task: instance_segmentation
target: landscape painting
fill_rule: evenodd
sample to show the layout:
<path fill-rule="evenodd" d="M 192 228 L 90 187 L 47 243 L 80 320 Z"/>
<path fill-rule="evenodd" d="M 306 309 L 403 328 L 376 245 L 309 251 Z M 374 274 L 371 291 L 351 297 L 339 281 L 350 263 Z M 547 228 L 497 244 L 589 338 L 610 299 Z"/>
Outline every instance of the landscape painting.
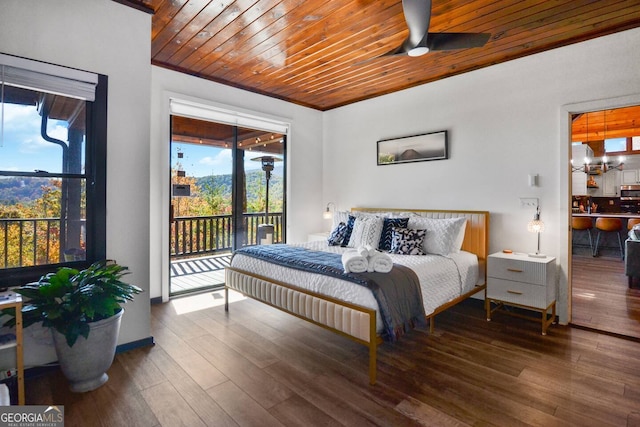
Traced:
<path fill-rule="evenodd" d="M 440 131 L 430 133 L 391 139 L 381 140 L 377 142 L 377 165 L 383 165 L 447 159 L 448 157 L 448 135 L 447 131 Z"/>

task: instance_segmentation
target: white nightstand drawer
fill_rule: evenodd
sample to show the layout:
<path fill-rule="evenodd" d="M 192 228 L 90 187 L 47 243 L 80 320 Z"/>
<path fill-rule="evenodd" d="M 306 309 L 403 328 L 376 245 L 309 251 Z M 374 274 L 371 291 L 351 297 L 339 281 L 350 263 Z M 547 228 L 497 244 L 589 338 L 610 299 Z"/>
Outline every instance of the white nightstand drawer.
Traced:
<path fill-rule="evenodd" d="M 550 289 L 542 286 L 532 286 L 526 283 L 522 283 L 489 277 L 488 279 L 487 298 L 502 301 L 508 303 L 513 303 L 525 306 L 543 309 L 547 307 L 555 299 L 551 294 Z"/>
<path fill-rule="evenodd" d="M 546 264 L 542 263 L 532 262 L 515 258 L 510 259 L 506 258 L 488 257 L 488 269 L 489 275 L 493 278 L 508 280 L 544 286 L 547 272 Z"/>

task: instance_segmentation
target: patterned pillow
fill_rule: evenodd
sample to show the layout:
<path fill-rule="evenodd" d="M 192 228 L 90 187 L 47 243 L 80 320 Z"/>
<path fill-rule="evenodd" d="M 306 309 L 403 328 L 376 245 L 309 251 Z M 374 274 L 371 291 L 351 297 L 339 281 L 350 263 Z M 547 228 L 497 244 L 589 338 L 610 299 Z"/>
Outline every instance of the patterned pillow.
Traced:
<path fill-rule="evenodd" d="M 423 229 L 419 230 L 395 227 L 392 230 L 392 240 L 390 252 L 395 254 L 410 255 L 425 255 L 423 249 L 424 239 L 426 235 L 426 230 Z"/>
<path fill-rule="evenodd" d="M 408 227 L 415 229 L 426 229 L 427 233 L 424 243 L 424 251 L 431 254 L 446 255 L 459 252 L 463 242 L 466 222 L 466 218 L 435 218 L 413 217 L 409 219 Z"/>
<path fill-rule="evenodd" d="M 352 233 L 354 225 L 356 218 L 355 216 L 349 215 L 346 223 L 347 229 L 345 234 L 344 239 L 341 245 L 342 247 L 348 246 Z"/>
<path fill-rule="evenodd" d="M 337 226 L 331 233 L 327 240 L 330 246 L 338 246 L 343 244 L 345 236 L 347 232 L 347 226 L 344 222 L 340 222 Z"/>
<path fill-rule="evenodd" d="M 347 224 L 349 219 L 350 215 L 348 211 L 337 211 L 333 212 L 333 219 L 332 224 L 334 230 L 340 223 L 344 223 Z"/>
<path fill-rule="evenodd" d="M 369 245 L 377 249 L 381 234 L 383 225 L 383 218 L 372 216 L 365 216 L 361 217 L 356 217 L 351 235 L 349 240 L 348 247 L 359 247 Z"/>
<path fill-rule="evenodd" d="M 387 252 L 391 250 L 392 236 L 392 232 L 394 227 L 401 228 L 407 228 L 409 218 L 384 218 L 384 221 L 380 239 L 378 246 L 378 249 L 382 251 L 387 251 Z"/>

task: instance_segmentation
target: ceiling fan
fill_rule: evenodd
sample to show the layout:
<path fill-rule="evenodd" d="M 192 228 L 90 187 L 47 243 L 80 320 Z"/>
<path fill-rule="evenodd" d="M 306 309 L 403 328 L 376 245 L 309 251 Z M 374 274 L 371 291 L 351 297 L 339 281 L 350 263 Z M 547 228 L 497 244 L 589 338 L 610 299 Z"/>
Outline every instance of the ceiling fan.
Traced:
<path fill-rule="evenodd" d="M 399 47 L 380 56 L 387 56 L 408 55 L 413 57 L 423 55 L 431 51 L 435 51 L 461 49 L 480 47 L 487 43 L 491 35 L 487 33 L 429 33 L 432 2 L 431 0 L 402 0 L 403 11 L 409 30 L 409 36 Z"/>

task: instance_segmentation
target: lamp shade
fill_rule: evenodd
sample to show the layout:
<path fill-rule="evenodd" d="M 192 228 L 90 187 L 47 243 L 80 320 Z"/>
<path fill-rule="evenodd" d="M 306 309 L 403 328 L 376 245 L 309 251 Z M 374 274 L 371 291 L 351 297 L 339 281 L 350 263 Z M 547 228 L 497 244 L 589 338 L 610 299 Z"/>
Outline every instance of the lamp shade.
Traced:
<path fill-rule="evenodd" d="M 529 220 L 527 227 L 527 228 L 529 232 L 534 232 L 539 233 L 544 231 L 544 222 L 538 219 L 534 219 L 530 221 Z"/>
<path fill-rule="evenodd" d="M 329 202 L 326 207 L 325 211 L 323 213 L 323 218 L 326 219 L 332 219 L 333 217 L 333 209 L 335 209 L 335 205 L 333 202 Z"/>

